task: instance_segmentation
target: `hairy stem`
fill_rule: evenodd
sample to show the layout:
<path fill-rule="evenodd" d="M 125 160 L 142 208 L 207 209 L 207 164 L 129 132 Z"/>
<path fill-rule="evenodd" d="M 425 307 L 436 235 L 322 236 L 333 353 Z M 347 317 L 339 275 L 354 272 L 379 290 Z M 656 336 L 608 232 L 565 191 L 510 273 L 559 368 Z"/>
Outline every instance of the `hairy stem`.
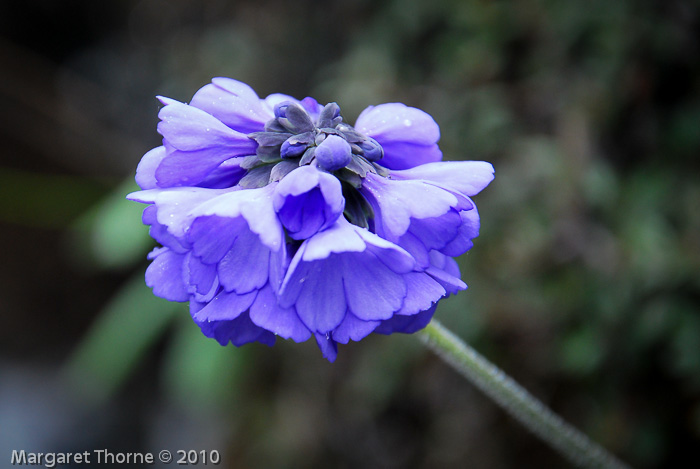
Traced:
<path fill-rule="evenodd" d="M 526 427 L 571 462 L 579 467 L 600 468 L 628 468 L 625 464 L 562 419 L 497 367 L 486 359 L 434 319 L 427 327 L 418 333 L 421 340 L 442 358 Z"/>

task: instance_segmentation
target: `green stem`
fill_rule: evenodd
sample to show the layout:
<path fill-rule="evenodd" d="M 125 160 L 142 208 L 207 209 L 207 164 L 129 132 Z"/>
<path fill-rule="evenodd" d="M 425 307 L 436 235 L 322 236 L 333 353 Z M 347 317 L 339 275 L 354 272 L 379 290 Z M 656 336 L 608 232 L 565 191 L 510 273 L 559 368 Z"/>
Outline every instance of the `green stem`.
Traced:
<path fill-rule="evenodd" d="M 562 419 L 503 372 L 434 319 L 427 327 L 418 333 L 421 340 L 430 348 L 531 431 L 577 466 L 595 468 L 627 468 L 627 466 Z"/>

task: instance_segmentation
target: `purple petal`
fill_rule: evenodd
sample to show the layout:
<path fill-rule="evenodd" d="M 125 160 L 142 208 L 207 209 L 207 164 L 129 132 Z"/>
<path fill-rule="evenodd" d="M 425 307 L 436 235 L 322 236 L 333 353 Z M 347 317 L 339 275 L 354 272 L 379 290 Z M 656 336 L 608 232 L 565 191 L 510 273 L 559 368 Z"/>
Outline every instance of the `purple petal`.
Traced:
<path fill-rule="evenodd" d="M 361 190 L 374 210 L 375 216 L 374 220 L 376 232 L 381 236 L 397 244 L 410 252 L 421 269 L 428 268 L 428 255 L 430 250 L 444 248 L 458 237 L 463 223 L 459 211 L 473 209 L 474 205 L 469 198 L 451 190 L 424 181 L 402 180 L 394 180 L 368 174 Z"/>
<path fill-rule="evenodd" d="M 202 259 L 202 261 L 208 264 L 214 264 L 220 261 L 230 249 L 239 233 L 248 230 L 248 226 L 242 218 L 226 218 L 213 215 L 208 216 L 202 216 L 195 219 L 187 233 L 187 240 L 191 245 L 196 256 Z"/>
<path fill-rule="evenodd" d="M 314 121 L 318 118 L 323 108 L 314 98 L 308 97 L 305 98 L 300 101 L 295 98 L 285 94 L 279 93 L 275 93 L 267 96 L 263 101 L 263 105 L 267 112 L 274 116 L 274 112 L 275 106 L 287 101 L 299 104 L 310 116 Z"/>
<path fill-rule="evenodd" d="M 404 273 L 413 270 L 414 262 L 410 255 L 405 250 L 369 231 L 350 224 L 344 217 L 340 217 L 334 225 L 306 240 L 303 245 L 304 249 L 300 249 L 294 257 L 290 270 L 301 260 L 308 262 L 327 258 L 334 253 L 342 253 L 370 251 L 395 272 Z"/>
<path fill-rule="evenodd" d="M 421 180 L 435 182 L 442 186 L 455 190 L 467 196 L 471 196 L 475 195 L 485 188 L 494 178 L 494 167 L 489 163 L 481 161 L 465 161 L 453 162 L 449 162 L 431 163 L 409 169 L 398 171 L 392 171 L 392 177 L 399 179 L 406 179 Z"/>
<path fill-rule="evenodd" d="M 157 220 L 157 207 L 154 205 L 150 205 L 143 210 L 142 221 L 144 225 L 150 225 L 149 233 L 152 238 L 162 245 L 169 248 L 175 252 L 182 254 L 190 250 L 191 246 L 182 238 L 178 238 L 169 233 L 166 226 L 161 224 Z"/>
<path fill-rule="evenodd" d="M 302 259 L 307 262 L 315 260 L 325 259 L 334 253 L 357 252 L 363 252 L 366 248 L 366 243 L 359 233 L 360 229 L 356 230 L 343 217 L 339 217 L 335 224 L 323 231 L 317 233 L 313 236 L 306 240 L 295 256 L 292 263 L 301 261 Z M 294 269 L 291 265 L 289 269 Z"/>
<path fill-rule="evenodd" d="M 154 173 L 160 187 L 167 187 L 179 185 L 194 185 L 200 182 L 223 162 L 233 157 L 254 154 L 257 143 L 244 134 L 231 129 L 209 114 L 195 107 L 175 102 L 165 106 L 159 113 L 161 121 L 158 125 L 158 131 L 164 136 L 164 143 L 167 153 Z"/>
<path fill-rule="evenodd" d="M 413 270 L 415 266 L 415 261 L 409 253 L 399 246 L 384 239 L 366 230 L 350 225 L 357 235 L 364 240 L 367 245 L 367 249 L 372 253 L 395 273 L 401 274 L 409 272 Z"/>
<path fill-rule="evenodd" d="M 210 175 L 224 162 L 234 156 L 225 148 L 209 148 L 193 151 L 181 151 L 173 148 L 164 140 L 167 154 L 156 171 L 156 179 L 159 187 L 196 186 L 209 179 Z"/>
<path fill-rule="evenodd" d="M 448 294 L 455 294 L 459 291 L 467 288 L 467 285 L 459 278 L 460 274 L 458 266 L 455 260 L 436 251 L 431 251 L 430 254 L 432 266 L 424 271 L 431 276 L 435 280 L 445 289 Z"/>
<path fill-rule="evenodd" d="M 217 189 L 222 189 L 234 187 L 248 171 L 240 167 L 241 159 L 239 158 L 234 158 L 225 161 L 212 171 L 201 181 L 196 186 Z"/>
<path fill-rule="evenodd" d="M 391 318 L 382 322 L 374 331 L 376 333 L 388 335 L 394 333 L 402 333 L 411 334 L 426 327 L 434 315 L 437 305 L 435 305 L 430 308 L 417 314 L 409 316 L 394 316 Z"/>
<path fill-rule="evenodd" d="M 436 144 L 440 137 L 439 127 L 430 115 L 418 109 L 406 106 L 400 103 L 389 103 L 367 108 L 361 113 L 356 122 L 355 128 L 362 133 L 377 140 L 384 150 L 384 158 L 379 161 L 382 166 L 392 169 L 403 169 L 431 162 L 440 161 L 442 154 Z"/>
<path fill-rule="evenodd" d="M 383 142 L 379 141 L 385 155 L 376 163 L 393 170 L 402 170 L 430 163 L 439 162 L 443 156 L 442 152 L 437 144 L 429 145 L 421 145 L 409 142 L 395 141 L 388 141 Z"/>
<path fill-rule="evenodd" d="M 250 307 L 255 299 L 257 292 L 252 292 L 241 295 L 233 293 L 220 292 L 200 310 L 192 317 L 199 323 L 203 322 L 224 321 L 229 321 L 236 318 Z"/>
<path fill-rule="evenodd" d="M 263 130 L 266 122 L 274 117 L 269 111 L 252 88 L 246 84 L 229 78 L 219 77 L 212 79 L 212 84 L 204 85 L 192 98 L 190 105 L 203 110 L 215 117 L 230 128 L 243 133 L 249 133 Z"/>
<path fill-rule="evenodd" d="M 451 211 L 463 202 L 452 192 L 422 181 L 402 180 L 395 180 L 384 178 L 368 173 L 363 183 L 361 190 L 375 211 L 376 232 L 381 236 L 391 241 L 395 241 L 408 231 L 412 219 L 432 218 L 441 216 Z"/>
<path fill-rule="evenodd" d="M 396 314 L 401 315 L 413 315 L 428 309 L 435 304 L 444 296 L 447 294 L 445 289 L 434 279 L 428 274 L 421 272 L 415 272 L 409 274 L 404 277 L 407 287 L 407 294 L 404 300 L 402 307 Z"/>
<path fill-rule="evenodd" d="M 297 99 L 285 94 L 279 93 L 274 93 L 267 96 L 263 101 L 263 105 L 267 111 L 274 117 L 274 110 L 276 106 L 285 102 L 289 101 L 300 105 L 304 107 L 302 103 Z"/>
<path fill-rule="evenodd" d="M 299 102 L 302 106 L 309 114 L 314 121 L 316 121 L 324 107 L 317 102 L 317 100 L 311 97 L 306 97 Z"/>
<path fill-rule="evenodd" d="M 290 237 L 294 239 L 305 239 L 333 225 L 343 211 L 345 202 L 342 193 L 340 182 L 334 176 L 310 166 L 303 166 L 293 171 L 280 181 L 273 197 L 273 206 Z"/>
<path fill-rule="evenodd" d="M 183 266 L 185 270 L 185 278 L 190 287 L 188 290 L 191 294 L 197 295 L 196 301 L 209 301 L 215 294 L 219 286 L 217 278 L 216 266 L 202 263 L 200 259 L 195 256 L 190 252 L 187 256 Z"/>
<path fill-rule="evenodd" d="M 460 215 L 462 223 L 457 236 L 448 245 L 438 250 L 448 256 L 455 257 L 461 255 L 470 249 L 473 245 L 472 239 L 476 238 L 479 234 L 480 224 L 480 219 L 476 207 L 471 210 L 460 212 Z"/>
<path fill-rule="evenodd" d="M 292 260 L 279 293 L 279 303 L 286 307 L 295 305 L 300 318 L 314 332 L 326 333 L 339 326 L 344 317 L 348 306 L 359 319 L 366 320 L 384 319 L 400 308 L 407 290 L 401 274 L 411 270 L 415 264 L 409 254 L 397 246 L 365 230 L 350 224 L 342 216 L 334 226 L 304 241 Z"/>
<path fill-rule="evenodd" d="M 341 323 L 332 333 L 333 340 L 339 343 L 346 344 L 351 340 L 358 341 L 370 334 L 380 323 L 380 321 L 369 321 L 361 320 L 351 313 L 349 311 Z"/>
<path fill-rule="evenodd" d="M 262 288 L 268 281 L 270 257 L 270 249 L 262 244 L 256 234 L 247 230 L 239 233 L 232 246 L 218 265 L 219 279 L 225 290 L 243 293 Z"/>
<path fill-rule="evenodd" d="M 397 243 L 411 255 L 415 260 L 416 270 L 424 270 L 430 266 L 429 250 L 422 241 L 415 236 L 410 231 L 400 237 Z"/>
<path fill-rule="evenodd" d="M 187 152 L 211 148 L 226 148 L 232 152 L 231 156 L 247 155 L 255 152 L 256 143 L 245 134 L 234 130 L 228 127 L 215 117 L 195 107 L 180 102 L 172 102 L 160 109 L 159 116 L 161 120 L 158 125 L 158 131 L 171 146 L 175 149 Z"/>
<path fill-rule="evenodd" d="M 273 207 L 272 198 L 276 184 L 274 183 L 261 188 L 220 192 L 217 197 L 213 197 L 193 209 L 190 214 L 190 218 L 214 215 L 225 218 L 235 218 L 242 217 L 247 223 L 250 230 L 258 235 L 262 243 L 274 251 L 278 251 L 281 247 L 284 236 L 284 232 Z"/>
<path fill-rule="evenodd" d="M 417 219 L 412 219 L 409 231 L 412 235 L 419 239 L 428 250 L 433 249 L 441 249 L 457 237 L 462 225 L 462 219 L 459 212 L 455 210 L 451 210 L 441 216 L 437 217 Z"/>
<path fill-rule="evenodd" d="M 288 252 L 288 248 L 286 243 L 283 243 L 280 250 L 278 251 L 271 252 L 269 258 L 270 259 L 268 272 L 269 276 L 269 282 L 276 294 L 281 286 L 282 281 L 287 271 L 287 268 L 290 263 L 291 258 Z"/>
<path fill-rule="evenodd" d="M 333 340 L 326 334 L 321 334 L 315 333 L 314 335 L 318 346 L 322 353 L 323 357 L 332 363 L 336 360 L 337 356 L 337 343 Z"/>
<path fill-rule="evenodd" d="M 293 261 L 283 283 L 278 300 L 281 306 L 290 307 L 294 305 L 300 318 L 311 331 L 325 334 L 338 326 L 346 314 L 347 305 L 343 288 L 343 273 L 335 261 L 335 254 L 326 260 L 311 262 L 300 262 L 295 265 Z M 303 244 L 296 255 L 301 257 L 305 248 Z"/>
<path fill-rule="evenodd" d="M 229 192 L 224 190 L 189 187 L 179 187 L 167 189 L 154 189 L 135 192 L 127 195 L 127 199 L 143 203 L 154 203 L 157 208 L 157 222 L 167 227 L 170 234 L 182 240 L 196 215 L 192 213 L 196 207 Z"/>
<path fill-rule="evenodd" d="M 166 155 L 165 147 L 161 145 L 147 152 L 142 158 L 137 167 L 135 179 L 141 189 L 154 189 L 158 187 L 155 173 L 158 166 Z"/>
<path fill-rule="evenodd" d="M 389 141 L 403 141 L 426 145 L 436 143 L 440 137 L 439 127 L 430 115 L 419 109 L 407 106 L 401 103 L 388 103 L 366 108 L 357 119 L 355 127 L 358 131 L 376 139 L 378 135 Z"/>
<path fill-rule="evenodd" d="M 305 239 L 333 223 L 339 214 L 335 214 L 335 219 L 329 222 L 324 216 L 326 211 L 323 196 L 320 190 L 313 190 L 298 196 L 290 196 L 286 197 L 281 205 L 277 210 L 280 220 L 285 227 L 289 236 L 294 239 L 301 240 Z"/>
<path fill-rule="evenodd" d="M 231 320 L 204 322 L 198 323 L 204 335 L 215 339 L 222 345 L 226 345 L 230 342 L 239 347 L 247 343 L 255 342 L 259 342 L 269 346 L 273 345 L 276 338 L 274 334 L 256 325 L 251 321 L 247 312 Z"/>
<path fill-rule="evenodd" d="M 184 274 L 183 269 L 183 263 L 186 255 L 176 253 L 165 247 L 153 252 L 153 261 L 146 270 L 146 285 L 152 288 L 155 295 L 171 301 L 187 301 L 189 298 L 187 287 L 183 279 Z"/>
<path fill-rule="evenodd" d="M 250 317 L 253 323 L 286 339 L 291 339 L 297 342 L 301 342 L 305 341 L 310 337 L 311 333 L 301 320 L 293 307 L 288 308 L 284 308 L 279 305 L 273 289 L 269 285 L 259 291 L 255 301 L 250 308 Z"/>
<path fill-rule="evenodd" d="M 194 252 L 203 262 L 211 264 L 218 263 L 218 273 L 219 281 L 226 291 L 234 291 L 240 294 L 261 288 L 270 280 L 275 288 L 278 284 L 286 259 L 286 250 L 283 240 L 284 232 L 272 207 L 271 197 L 274 187 L 227 192 L 191 210 L 190 214 L 196 217 L 187 233 L 187 240 L 192 246 Z M 275 279 L 267 279 L 270 274 L 274 274 Z"/>
<path fill-rule="evenodd" d="M 456 261 L 452 258 L 441 253 L 437 251 L 430 251 L 430 261 L 433 267 L 438 268 L 444 271 L 450 275 L 458 278 L 461 276 L 459 267 Z"/>
<path fill-rule="evenodd" d="M 343 281 L 345 294 L 349 308 L 356 317 L 365 321 L 391 318 L 392 313 L 401 308 L 406 292 L 406 284 L 402 276 L 395 273 L 371 253 L 352 253 L 343 256 Z"/>

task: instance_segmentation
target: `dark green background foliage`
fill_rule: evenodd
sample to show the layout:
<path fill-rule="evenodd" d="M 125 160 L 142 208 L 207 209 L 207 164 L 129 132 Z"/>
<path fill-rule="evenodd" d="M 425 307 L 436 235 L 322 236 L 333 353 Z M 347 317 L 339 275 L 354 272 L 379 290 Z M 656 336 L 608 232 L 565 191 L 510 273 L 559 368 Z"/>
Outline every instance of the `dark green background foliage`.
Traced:
<path fill-rule="evenodd" d="M 251 84 L 261 95 L 278 92 L 338 102 L 350 123 L 366 105 L 398 101 L 427 110 L 441 126 L 445 158 L 487 160 L 495 165 L 497 178 L 476 200 L 482 216 L 482 235 L 460 263 L 470 289 L 441 303 L 436 316 L 571 422 L 638 468 L 681 467 L 686 456 L 697 461 L 700 431 L 700 6 L 694 1 L 411 0 L 279 1 L 139 1 L 3 2 L 0 8 L 1 107 L 0 228 L 3 267 L 0 271 L 0 458 L 8 458 L 12 448 L 38 451 L 218 449 L 226 467 L 338 467 L 455 468 L 566 467 L 565 461 L 523 430 L 410 336 L 374 337 L 342 348 L 336 364 L 325 363 L 313 343 L 223 348 L 202 336 L 190 320 L 185 306 L 156 299 L 142 283 L 146 252 L 154 246 L 140 222 L 140 206 L 125 201 L 139 156 L 158 143 L 156 93 L 185 101 L 213 76 L 230 76 Z"/>

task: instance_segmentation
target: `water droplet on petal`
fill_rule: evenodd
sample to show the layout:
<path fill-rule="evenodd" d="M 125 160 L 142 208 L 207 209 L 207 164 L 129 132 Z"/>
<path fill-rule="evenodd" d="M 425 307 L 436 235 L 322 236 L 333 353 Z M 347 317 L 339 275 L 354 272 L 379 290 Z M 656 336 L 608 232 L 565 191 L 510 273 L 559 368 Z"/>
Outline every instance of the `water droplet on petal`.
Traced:
<path fill-rule="evenodd" d="M 406 127 L 410 127 L 412 124 L 411 120 L 407 119 L 406 118 L 403 122 L 403 123 Z"/>

